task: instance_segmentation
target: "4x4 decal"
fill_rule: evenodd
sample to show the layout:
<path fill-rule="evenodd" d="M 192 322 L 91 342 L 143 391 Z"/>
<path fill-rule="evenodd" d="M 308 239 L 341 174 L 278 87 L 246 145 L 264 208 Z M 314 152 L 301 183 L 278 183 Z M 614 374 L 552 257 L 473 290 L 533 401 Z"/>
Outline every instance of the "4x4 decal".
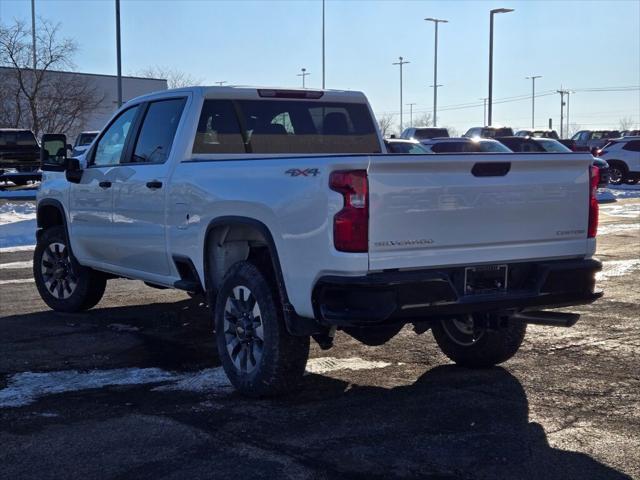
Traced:
<path fill-rule="evenodd" d="M 314 177 L 320 174 L 320 173 L 319 169 L 315 168 L 310 168 L 306 169 L 290 169 L 286 171 L 285 170 L 285 174 L 292 176 L 290 177 L 307 176 L 314 176 Z"/>

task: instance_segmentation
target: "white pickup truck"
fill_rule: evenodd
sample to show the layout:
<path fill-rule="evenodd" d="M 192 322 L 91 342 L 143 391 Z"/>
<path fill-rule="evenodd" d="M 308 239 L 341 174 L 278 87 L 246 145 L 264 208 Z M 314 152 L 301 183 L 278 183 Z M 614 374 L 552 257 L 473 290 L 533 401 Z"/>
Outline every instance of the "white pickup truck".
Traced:
<path fill-rule="evenodd" d="M 34 262 L 35 282 L 44 301 L 56 311 L 74 312 L 91 308 L 101 300 L 107 279 L 117 277 L 143 280 L 147 285 L 205 294 L 212 309 L 220 361 L 234 386 L 243 393 L 256 396 L 278 394 L 293 388 L 304 373 L 311 338 L 329 349 L 337 328 L 368 344 L 383 344 L 410 322 L 419 334 L 431 329 L 440 348 L 452 360 L 467 367 L 487 367 L 513 357 L 523 340 L 527 323 L 571 326 L 578 315 L 540 310 L 589 303 L 600 297 L 593 278 L 602 265 L 594 258 L 598 208 L 594 193 L 597 182 L 590 154 L 512 154 L 388 155 L 365 96 L 358 92 L 219 87 L 170 90 L 137 98 L 124 104 L 80 158 L 66 158 L 64 135 L 45 135 L 41 154 L 44 177 L 38 194 L 37 211 L 38 231 Z"/>

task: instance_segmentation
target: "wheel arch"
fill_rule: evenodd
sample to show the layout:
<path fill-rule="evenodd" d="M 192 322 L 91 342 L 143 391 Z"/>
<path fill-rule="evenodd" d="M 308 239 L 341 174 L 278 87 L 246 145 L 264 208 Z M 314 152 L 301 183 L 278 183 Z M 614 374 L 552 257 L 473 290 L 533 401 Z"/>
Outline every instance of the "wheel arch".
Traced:
<path fill-rule="evenodd" d="M 40 237 L 43 231 L 54 226 L 62 226 L 64 230 L 68 248 L 71 250 L 67 221 L 64 208 L 62 204 L 59 200 L 51 199 L 43 199 L 37 203 L 36 219 L 37 223 L 36 237 L 37 241 Z"/>
<path fill-rule="evenodd" d="M 214 302 L 217 289 L 216 283 L 221 280 L 229 266 L 237 261 L 251 259 L 254 252 L 264 246 L 268 254 L 269 266 L 273 274 L 276 290 L 280 297 L 287 328 L 292 335 L 309 335 L 321 330 L 315 319 L 308 319 L 298 316 L 288 296 L 277 247 L 271 232 L 266 224 L 254 218 L 242 216 L 221 216 L 210 221 L 206 229 L 202 249 L 203 257 L 204 288 L 210 303 Z M 230 249 L 223 248 L 222 255 L 215 253 L 212 259 L 210 250 L 212 242 L 222 240 L 219 247 L 226 243 L 242 243 Z M 221 268 L 213 264 L 216 256 L 223 259 L 225 263 Z M 217 267 L 217 272 L 211 271 Z"/>

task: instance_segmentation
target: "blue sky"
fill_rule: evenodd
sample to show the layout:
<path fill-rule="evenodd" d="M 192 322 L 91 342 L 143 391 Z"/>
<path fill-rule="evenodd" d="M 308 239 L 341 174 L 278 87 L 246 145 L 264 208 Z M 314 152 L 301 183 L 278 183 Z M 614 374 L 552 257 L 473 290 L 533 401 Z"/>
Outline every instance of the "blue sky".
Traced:
<path fill-rule="evenodd" d="M 586 128 L 617 127 L 621 117 L 631 117 L 640 128 L 640 91 L 588 92 L 583 89 L 640 85 L 640 2 L 636 0 L 606 1 L 428 1 L 326 0 L 326 75 L 328 88 L 364 90 L 377 114 L 399 112 L 399 67 L 391 65 L 401 55 L 412 63 L 404 66 L 404 103 L 415 102 L 414 116 L 432 109 L 433 49 L 433 24 L 422 19 L 432 16 L 447 19 L 451 23 L 440 25 L 438 83 L 445 85 L 439 89 L 439 124 L 454 126 L 460 131 L 483 122 L 482 98 L 487 96 L 489 9 L 501 7 L 515 8 L 515 12 L 495 16 L 494 61 L 494 99 L 530 95 L 531 82 L 523 77 L 534 74 L 544 76 L 536 82 L 536 90 L 541 93 L 564 87 L 577 91 L 571 97 L 571 122 Z M 261 1 L 193 1 L 121 0 L 123 73 L 130 73 L 155 64 L 182 70 L 208 83 L 224 80 L 237 84 L 299 86 L 301 66 L 311 72 L 306 85 L 318 88 L 321 84 L 321 0 Z M 80 48 L 75 60 L 78 71 L 115 74 L 114 4 L 112 0 L 61 1 L 36 0 L 37 15 L 61 24 L 62 35 L 76 39 Z M 494 105 L 494 122 L 519 127 L 530 127 L 531 101 L 527 99 Z M 544 126 L 550 116 L 558 129 L 560 100 L 557 94 L 536 98 L 536 125 Z M 0 0 L 0 19 L 4 24 L 15 18 L 30 20 L 30 0 Z M 476 102 L 476 107 L 452 110 L 446 107 Z M 404 122 L 408 124 L 408 106 Z"/>

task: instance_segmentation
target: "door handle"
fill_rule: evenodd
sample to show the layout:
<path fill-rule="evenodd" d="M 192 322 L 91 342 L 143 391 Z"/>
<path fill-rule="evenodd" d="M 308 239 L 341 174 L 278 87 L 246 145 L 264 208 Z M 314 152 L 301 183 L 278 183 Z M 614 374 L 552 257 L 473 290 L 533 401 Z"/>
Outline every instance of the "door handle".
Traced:
<path fill-rule="evenodd" d="M 108 181 L 101 181 L 100 183 L 99 181 L 99 186 L 104 189 L 110 188 L 112 186 L 112 182 Z"/>
<path fill-rule="evenodd" d="M 161 188 L 163 184 L 161 183 L 163 182 L 155 180 L 146 183 L 147 188 L 152 189 L 157 189 Z"/>

